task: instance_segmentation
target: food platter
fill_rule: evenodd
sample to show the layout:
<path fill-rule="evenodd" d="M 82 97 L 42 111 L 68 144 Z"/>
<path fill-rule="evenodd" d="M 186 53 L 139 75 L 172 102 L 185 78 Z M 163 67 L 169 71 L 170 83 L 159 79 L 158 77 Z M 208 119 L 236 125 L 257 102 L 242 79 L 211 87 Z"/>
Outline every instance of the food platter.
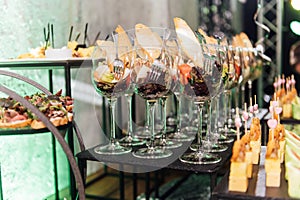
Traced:
<path fill-rule="evenodd" d="M 36 134 L 40 134 L 49 132 L 48 128 L 34 129 L 33 129 L 29 126 L 25 126 L 27 127 L 17 128 L 0 128 L 0 136 L 11 135 L 25 135 Z M 65 135 L 66 129 L 72 126 L 72 122 L 70 122 L 67 124 L 56 127 L 61 133 L 63 135 Z"/>

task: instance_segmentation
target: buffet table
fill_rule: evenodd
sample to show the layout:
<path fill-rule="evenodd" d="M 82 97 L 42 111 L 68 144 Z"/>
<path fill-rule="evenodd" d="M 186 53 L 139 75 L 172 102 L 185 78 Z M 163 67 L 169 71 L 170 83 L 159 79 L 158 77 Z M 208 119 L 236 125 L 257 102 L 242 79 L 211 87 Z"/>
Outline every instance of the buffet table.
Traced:
<path fill-rule="evenodd" d="M 231 153 L 232 144 L 227 145 L 229 148 L 225 151 L 218 154 L 223 158 L 219 163 L 215 164 L 205 165 L 195 165 L 183 163 L 177 157 L 180 153 L 185 151 L 190 144 L 187 143 L 176 149 L 172 149 L 173 153 L 171 157 L 160 159 L 142 159 L 134 157 L 131 153 L 120 155 L 113 156 L 109 155 L 103 155 L 97 154 L 94 150 L 96 147 L 91 148 L 77 154 L 79 166 L 83 174 L 87 159 L 90 161 L 102 162 L 109 166 L 111 165 L 115 168 L 122 169 L 125 171 L 138 172 L 149 168 L 158 170 L 163 168 L 166 169 L 184 170 L 192 173 L 209 174 L 211 178 L 211 191 L 215 187 L 216 183 L 217 176 L 225 167 L 229 160 Z M 124 179 L 120 179 L 120 195 L 121 193 L 120 199 L 124 199 Z M 159 182 L 154 187 L 156 195 L 158 192 Z M 166 196 L 169 192 L 168 191 L 157 198 L 166 198 Z M 146 188 L 146 197 L 149 197 L 150 188 Z M 134 185 L 135 190 L 138 185 Z M 176 188 L 171 188 L 168 190 L 172 190 Z M 174 186 L 178 187 L 179 185 Z M 146 185 L 150 185 L 146 183 Z"/>
<path fill-rule="evenodd" d="M 283 163 L 281 166 L 282 171 L 281 172 L 281 180 L 280 187 L 266 187 L 265 183 L 266 181 L 264 165 L 266 147 L 263 145 L 260 157 L 260 161 L 259 165 L 253 165 L 253 177 L 249 181 L 248 189 L 246 193 L 228 191 L 229 173 L 228 171 L 223 178 L 215 188 L 212 193 L 212 199 L 232 200 L 234 199 L 239 200 L 246 199 L 244 200 L 263 199 L 281 200 L 292 199 L 288 195 L 288 185 L 285 179 L 285 172 Z"/>

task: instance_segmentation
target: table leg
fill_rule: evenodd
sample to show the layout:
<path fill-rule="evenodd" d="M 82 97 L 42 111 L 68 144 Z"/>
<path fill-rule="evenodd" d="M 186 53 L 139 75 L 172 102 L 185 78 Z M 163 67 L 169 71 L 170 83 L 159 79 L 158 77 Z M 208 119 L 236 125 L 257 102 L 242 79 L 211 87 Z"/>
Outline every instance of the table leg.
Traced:
<path fill-rule="evenodd" d="M 67 64 L 64 69 L 65 81 L 66 96 L 70 96 L 71 98 L 71 72 L 70 67 L 72 67 L 68 64 Z"/>
<path fill-rule="evenodd" d="M 121 171 L 119 173 L 119 180 L 120 194 L 120 200 L 124 200 L 125 198 L 124 183 L 124 173 L 125 172 Z"/>
<path fill-rule="evenodd" d="M 51 70 L 48 70 L 49 84 L 49 90 L 52 94 L 53 92 L 53 70 L 49 69 Z"/>
<path fill-rule="evenodd" d="M 155 171 L 155 184 L 154 182 L 155 186 L 154 184 L 155 190 L 155 198 L 159 198 L 159 189 L 160 183 L 159 176 L 158 175 L 159 171 Z"/>
<path fill-rule="evenodd" d="M 150 199 L 150 173 L 148 172 L 146 173 L 145 182 L 145 199 L 148 200 Z"/>
<path fill-rule="evenodd" d="M 133 173 L 132 177 L 133 181 L 133 200 L 135 200 L 137 196 L 137 180 L 138 178 L 136 173 Z"/>
<path fill-rule="evenodd" d="M 74 175 L 71 169 L 70 170 L 70 185 L 71 199 L 76 199 L 76 183 Z M 71 127 L 69 127 L 67 131 L 67 139 L 69 146 L 70 149 L 73 155 L 74 155 L 74 145 L 73 128 Z"/>
<path fill-rule="evenodd" d="M 210 174 L 210 190 L 212 194 L 214 188 L 216 185 L 217 173 L 214 173 Z"/>
<path fill-rule="evenodd" d="M 56 145 L 56 141 L 54 136 L 55 135 L 51 134 L 52 146 L 52 150 L 53 162 L 54 178 L 54 183 L 55 195 L 55 199 L 58 200 L 59 200 L 59 196 L 58 181 L 58 177 L 57 162 Z"/>

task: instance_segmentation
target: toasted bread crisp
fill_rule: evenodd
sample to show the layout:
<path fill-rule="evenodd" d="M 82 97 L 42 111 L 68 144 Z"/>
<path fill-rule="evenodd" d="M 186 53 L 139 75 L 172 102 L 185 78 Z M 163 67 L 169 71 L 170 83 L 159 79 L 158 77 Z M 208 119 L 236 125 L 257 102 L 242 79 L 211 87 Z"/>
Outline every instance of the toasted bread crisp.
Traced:
<path fill-rule="evenodd" d="M 134 56 L 134 58 L 136 57 L 135 52 L 134 50 L 133 52 L 133 46 L 131 41 L 128 35 L 121 25 L 118 25 L 115 30 L 115 31 L 117 34 L 115 36 L 118 43 L 118 46 L 121 48 L 118 48 L 118 53 L 121 59 L 124 60 L 126 59 L 124 58 L 128 55 Z M 128 48 L 123 48 L 123 47 L 127 47 Z M 133 54 L 128 54 L 131 53 Z"/>
<path fill-rule="evenodd" d="M 154 59 L 158 58 L 159 57 L 161 53 L 162 41 L 161 37 L 156 33 L 151 30 L 152 29 L 143 24 L 136 24 L 135 26 L 136 42 L 140 48 L 137 52 L 139 55 L 140 56 L 147 56 L 147 58 Z"/>
<path fill-rule="evenodd" d="M 191 28 L 189 26 L 183 19 L 176 17 L 174 20 L 175 28 L 178 39 L 178 42 L 182 50 L 186 56 L 198 66 L 202 66 L 203 62 L 203 58 L 202 49 L 199 42 Z"/>

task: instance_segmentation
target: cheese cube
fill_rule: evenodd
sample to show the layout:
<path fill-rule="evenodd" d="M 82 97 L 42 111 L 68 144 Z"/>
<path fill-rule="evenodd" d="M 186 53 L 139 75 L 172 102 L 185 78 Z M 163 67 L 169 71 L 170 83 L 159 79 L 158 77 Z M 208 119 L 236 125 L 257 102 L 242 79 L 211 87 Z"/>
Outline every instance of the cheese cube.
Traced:
<path fill-rule="evenodd" d="M 230 176 L 229 179 L 229 186 L 228 190 L 230 191 L 245 192 L 247 191 L 248 185 L 248 178 L 246 176 L 242 177 L 243 176 L 238 177 L 234 176 Z"/>
<path fill-rule="evenodd" d="M 269 187 L 280 187 L 280 177 L 281 171 L 279 170 L 280 171 L 276 171 L 268 172 L 266 174 L 266 186 Z"/>

